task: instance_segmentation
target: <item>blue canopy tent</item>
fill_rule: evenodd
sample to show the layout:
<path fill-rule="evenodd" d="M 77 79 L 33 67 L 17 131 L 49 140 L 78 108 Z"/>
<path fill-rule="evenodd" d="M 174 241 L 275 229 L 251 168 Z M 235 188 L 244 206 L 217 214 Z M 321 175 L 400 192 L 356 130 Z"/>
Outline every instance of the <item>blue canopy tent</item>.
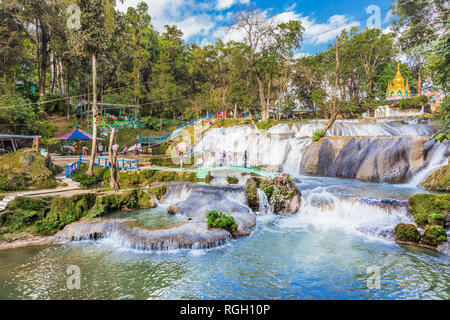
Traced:
<path fill-rule="evenodd" d="M 84 140 L 84 141 L 93 139 L 92 135 L 78 128 L 74 130 L 59 137 L 55 138 L 55 140 L 68 141 L 66 142 L 73 141 L 78 142 Z M 97 140 L 101 140 L 103 141 L 104 139 L 98 137 Z M 79 149 L 78 152 L 79 154 Z"/>

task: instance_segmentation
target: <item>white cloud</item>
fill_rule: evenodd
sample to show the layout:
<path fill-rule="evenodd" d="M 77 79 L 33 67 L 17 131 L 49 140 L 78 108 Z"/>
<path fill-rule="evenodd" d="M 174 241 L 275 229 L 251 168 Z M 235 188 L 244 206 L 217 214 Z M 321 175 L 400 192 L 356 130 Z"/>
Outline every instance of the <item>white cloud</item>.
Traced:
<path fill-rule="evenodd" d="M 290 10 L 268 17 L 268 12 L 264 10 L 263 14 L 266 19 L 278 24 L 292 20 L 300 20 L 305 29 L 304 38 L 304 42 L 308 44 L 322 44 L 334 39 L 345 29 L 349 29 L 355 26 L 360 26 L 360 23 L 351 19 L 345 15 L 334 15 L 329 18 L 326 23 L 316 23 L 316 19 L 309 16 L 305 16 L 292 10 Z M 244 38 L 244 32 L 234 29 L 229 30 L 225 27 L 221 27 L 213 33 L 213 37 L 218 38 L 222 38 L 226 41 L 232 40 L 237 41 L 242 41 Z"/>
<path fill-rule="evenodd" d="M 250 0 L 217 0 L 216 9 L 219 10 L 225 10 L 231 8 L 234 4 L 238 3 L 245 4 L 249 4 Z"/>
<path fill-rule="evenodd" d="M 207 36 L 212 29 L 213 29 L 215 25 L 212 21 L 210 16 L 207 14 L 200 14 L 202 15 L 192 16 L 187 18 L 182 21 L 178 22 L 177 25 L 182 31 L 184 35 L 184 39 L 188 39 L 195 36 Z"/>
<path fill-rule="evenodd" d="M 239 3 L 244 4 L 250 3 L 250 0 L 220 0 L 212 1 L 190 0 L 126 0 L 123 4 L 118 1 L 116 7 L 124 13 L 129 6 L 136 7 L 139 2 L 145 1 L 148 5 L 152 23 L 158 31 L 163 32 L 165 24 L 172 25 L 176 25 L 183 31 L 185 40 L 197 40 L 201 43 L 213 43 L 217 38 L 221 38 L 225 41 L 242 41 L 244 37 L 243 32 L 224 26 L 227 22 L 233 21 L 233 11 L 228 11 L 224 14 L 220 13 Z M 345 29 L 349 29 L 354 26 L 360 26 L 359 22 L 353 20 L 346 15 L 333 15 L 324 23 L 318 23 L 313 15 L 307 16 L 296 11 L 295 4 L 282 12 L 271 16 L 268 10 L 263 12 L 265 19 L 278 23 L 286 22 L 290 20 L 300 20 L 305 30 L 304 39 L 304 43 L 316 45 L 326 43 L 333 39 Z"/>
<path fill-rule="evenodd" d="M 300 19 L 305 29 L 304 39 L 306 43 L 319 44 L 326 43 L 331 40 L 335 39 L 343 30 L 347 29 L 347 30 L 355 26 L 360 26 L 360 22 L 356 21 L 351 21 L 350 18 L 345 15 L 333 15 L 328 19 L 327 23 L 316 23 L 316 20 L 307 16 Z"/>
<path fill-rule="evenodd" d="M 184 35 L 183 38 L 188 41 L 191 37 L 204 35 L 208 33 L 214 26 L 210 15 L 205 12 L 212 10 L 214 6 L 209 2 L 205 2 L 194 0 L 125 0 L 124 3 L 117 2 L 117 9 L 123 12 L 127 11 L 128 7 L 136 7 L 139 2 L 146 2 L 148 5 L 148 12 L 152 19 L 152 23 L 157 30 L 164 33 L 164 25 L 177 25 L 182 31 Z"/>

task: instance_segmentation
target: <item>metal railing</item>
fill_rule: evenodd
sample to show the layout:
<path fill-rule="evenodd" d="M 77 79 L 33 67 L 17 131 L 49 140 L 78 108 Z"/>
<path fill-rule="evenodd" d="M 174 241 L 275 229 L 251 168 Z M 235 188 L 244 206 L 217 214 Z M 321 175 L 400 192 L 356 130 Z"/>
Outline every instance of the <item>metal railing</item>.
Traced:
<path fill-rule="evenodd" d="M 116 165 L 117 169 L 139 169 L 139 160 L 137 159 L 135 160 L 120 159 L 116 160 Z M 94 161 L 94 165 L 96 166 L 108 168 L 110 167 L 110 162 L 108 158 L 96 157 Z M 81 161 L 87 163 L 91 161 L 82 159 Z"/>
<path fill-rule="evenodd" d="M 79 160 L 68 165 L 66 165 L 66 178 L 72 179 L 72 173 L 76 171 L 79 167 L 82 161 L 82 157 L 80 156 Z"/>
<path fill-rule="evenodd" d="M 173 139 L 177 137 L 181 134 L 181 129 L 188 127 L 192 125 L 196 125 L 197 119 L 194 119 L 190 121 L 189 122 L 182 125 L 168 134 L 165 135 L 160 137 L 150 137 L 152 136 L 144 137 L 140 137 L 140 143 L 143 144 L 150 144 L 148 145 L 157 144 L 161 144 L 165 142 Z"/>

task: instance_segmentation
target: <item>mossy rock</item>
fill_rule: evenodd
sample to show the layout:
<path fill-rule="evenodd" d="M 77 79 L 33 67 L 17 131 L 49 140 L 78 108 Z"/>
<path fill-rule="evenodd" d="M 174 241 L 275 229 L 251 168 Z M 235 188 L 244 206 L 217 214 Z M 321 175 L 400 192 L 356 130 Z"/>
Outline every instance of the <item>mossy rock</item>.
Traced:
<path fill-rule="evenodd" d="M 257 192 L 257 190 L 261 182 L 261 179 L 256 177 L 251 177 L 253 178 L 248 179 L 246 185 L 246 193 L 248 206 L 254 211 L 260 210 L 259 209 L 259 198 Z"/>
<path fill-rule="evenodd" d="M 398 223 L 394 230 L 394 233 L 397 239 L 402 241 L 406 241 L 419 242 L 421 238 L 421 236 L 415 225 L 412 224 Z"/>
<path fill-rule="evenodd" d="M 152 195 L 153 195 L 159 200 L 166 194 L 167 190 L 167 186 L 165 185 L 161 185 L 159 186 L 153 187 L 148 189 L 147 192 Z"/>
<path fill-rule="evenodd" d="M 450 210 L 450 194 L 416 194 L 408 199 L 408 202 L 411 214 L 415 221 L 418 226 L 423 228 L 428 225 L 437 225 L 444 226 L 446 216 Z"/>
<path fill-rule="evenodd" d="M 423 236 L 423 242 L 428 245 L 436 247 L 441 244 L 446 242 L 447 240 L 447 235 L 445 230 L 442 226 L 436 225 L 430 225 L 425 228 Z"/>
<path fill-rule="evenodd" d="M 41 154 L 30 149 L 22 149 L 15 152 L 6 154 L 0 158 L 0 191 L 11 191 L 33 189 L 45 189 L 54 188 L 57 186 L 57 182 L 54 177 L 54 165 L 49 157 L 45 157 Z"/>
<path fill-rule="evenodd" d="M 450 165 L 446 165 L 434 171 L 430 176 L 429 175 L 426 179 L 422 184 L 423 187 L 428 190 L 433 191 L 437 191 L 450 192 Z"/>
<path fill-rule="evenodd" d="M 237 184 L 239 181 L 239 179 L 235 177 L 229 176 L 227 176 L 226 179 L 227 183 L 230 184 Z"/>
<path fill-rule="evenodd" d="M 167 213 L 172 214 L 172 215 L 177 213 L 178 209 L 177 211 L 177 207 L 170 205 L 167 209 Z"/>

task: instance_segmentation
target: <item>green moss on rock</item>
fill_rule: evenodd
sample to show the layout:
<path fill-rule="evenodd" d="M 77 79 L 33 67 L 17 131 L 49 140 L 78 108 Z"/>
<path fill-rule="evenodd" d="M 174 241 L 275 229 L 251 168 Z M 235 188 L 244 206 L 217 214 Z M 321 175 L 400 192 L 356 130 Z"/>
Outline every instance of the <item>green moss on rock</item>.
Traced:
<path fill-rule="evenodd" d="M 230 184 L 237 184 L 239 181 L 239 179 L 235 177 L 229 176 L 227 176 L 226 179 L 227 183 Z"/>
<path fill-rule="evenodd" d="M 450 210 L 450 194 L 416 194 L 408 199 L 408 202 L 411 214 L 415 221 L 418 226 L 423 228 L 428 225 L 437 225 L 444 226 L 444 221 L 447 214 Z"/>
<path fill-rule="evenodd" d="M 421 236 L 415 225 L 411 224 L 400 223 L 395 227 L 394 232 L 396 238 L 402 241 L 408 241 L 419 242 L 421 238 Z"/>
<path fill-rule="evenodd" d="M 446 165 L 434 171 L 429 177 L 428 175 L 427 179 L 422 183 L 422 186 L 428 190 L 433 191 L 439 191 L 450 192 L 450 165 Z"/>
<path fill-rule="evenodd" d="M 425 228 L 423 236 L 423 242 L 428 245 L 437 247 L 439 245 L 446 242 L 447 240 L 447 235 L 445 230 L 442 226 L 438 225 L 430 225 Z"/>
<path fill-rule="evenodd" d="M 17 151 L 0 157 L 0 191 L 11 191 L 33 189 L 45 189 L 54 188 L 57 186 L 57 182 L 54 177 L 54 167 L 52 161 L 39 153 L 34 151 L 31 149 L 22 149 Z"/>
<path fill-rule="evenodd" d="M 167 189 L 166 185 L 162 185 L 154 187 L 148 189 L 148 193 L 153 195 L 159 200 L 166 194 L 167 190 Z"/>

